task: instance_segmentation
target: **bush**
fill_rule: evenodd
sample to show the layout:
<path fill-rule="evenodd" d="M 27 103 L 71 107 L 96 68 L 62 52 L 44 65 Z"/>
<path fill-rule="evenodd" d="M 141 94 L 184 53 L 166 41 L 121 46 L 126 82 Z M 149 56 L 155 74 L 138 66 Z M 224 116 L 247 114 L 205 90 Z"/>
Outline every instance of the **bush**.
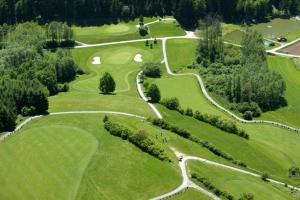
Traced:
<path fill-rule="evenodd" d="M 296 178 L 300 178 L 300 168 L 296 167 L 291 167 L 289 170 L 289 177 Z"/>
<path fill-rule="evenodd" d="M 236 109 L 241 113 L 245 113 L 246 111 L 250 111 L 252 112 L 252 116 L 254 117 L 258 117 L 260 116 L 262 111 L 261 110 L 258 104 L 254 102 L 250 102 L 252 103 L 241 103 L 237 104 Z"/>
<path fill-rule="evenodd" d="M 33 116 L 36 112 L 36 108 L 33 106 L 29 106 L 31 107 L 24 106 L 21 110 L 22 117 L 23 116 Z"/>
<path fill-rule="evenodd" d="M 57 84 L 57 91 L 60 92 L 68 92 L 69 90 L 69 85 L 66 83 L 62 84 Z"/>
<path fill-rule="evenodd" d="M 247 111 L 243 114 L 243 118 L 246 120 L 252 120 L 253 118 L 253 113 L 251 111 Z"/>
<path fill-rule="evenodd" d="M 152 103 L 157 103 L 159 102 L 161 98 L 160 91 L 157 85 L 155 84 L 151 84 L 153 85 L 150 85 L 147 91 L 147 97 L 149 97 L 150 98 Z"/>
<path fill-rule="evenodd" d="M 269 179 L 269 175 L 265 173 L 263 175 L 262 173 L 261 179 L 266 182 L 270 182 L 267 180 Z"/>
<path fill-rule="evenodd" d="M 139 32 L 142 37 L 146 36 L 147 34 L 148 36 L 148 27 L 143 25 L 142 24 L 139 28 Z"/>
<path fill-rule="evenodd" d="M 121 138 L 124 140 L 128 140 L 128 141 L 136 146 L 143 151 L 163 161 L 171 161 L 165 153 L 164 149 L 161 148 L 154 143 L 148 136 L 146 132 L 141 130 L 136 133 L 118 124 L 114 123 L 113 123 L 109 120 L 107 116 L 103 119 L 104 123 L 104 127 L 110 134 Z"/>
<path fill-rule="evenodd" d="M 76 70 L 76 72 L 78 75 L 82 75 L 85 74 L 85 71 L 81 68 L 78 67 Z"/>
<path fill-rule="evenodd" d="M 177 110 L 178 112 L 180 104 L 179 101 L 179 99 L 175 97 L 176 98 L 165 99 L 161 101 L 161 104 L 168 108 L 168 109 L 173 110 Z"/>
<path fill-rule="evenodd" d="M 142 66 L 143 74 L 148 77 L 157 78 L 161 77 L 162 71 L 161 72 L 160 64 L 156 63 L 146 63 Z"/>
<path fill-rule="evenodd" d="M 187 116 L 191 116 L 191 118 L 194 114 L 193 115 L 193 110 L 189 108 L 187 108 L 184 114 Z"/>

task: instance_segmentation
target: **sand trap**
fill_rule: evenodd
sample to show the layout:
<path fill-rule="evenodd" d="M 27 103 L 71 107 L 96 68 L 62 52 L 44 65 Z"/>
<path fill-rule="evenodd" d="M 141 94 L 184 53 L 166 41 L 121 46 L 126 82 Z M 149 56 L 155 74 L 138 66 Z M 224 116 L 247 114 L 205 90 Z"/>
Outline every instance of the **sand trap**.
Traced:
<path fill-rule="evenodd" d="M 93 65 L 97 65 L 101 64 L 101 58 L 99 57 L 94 57 L 92 63 Z"/>
<path fill-rule="evenodd" d="M 266 27 L 271 28 L 273 27 L 270 25 Z"/>
<path fill-rule="evenodd" d="M 137 62 L 143 62 L 142 55 L 141 54 L 137 54 L 134 58 L 134 61 Z"/>

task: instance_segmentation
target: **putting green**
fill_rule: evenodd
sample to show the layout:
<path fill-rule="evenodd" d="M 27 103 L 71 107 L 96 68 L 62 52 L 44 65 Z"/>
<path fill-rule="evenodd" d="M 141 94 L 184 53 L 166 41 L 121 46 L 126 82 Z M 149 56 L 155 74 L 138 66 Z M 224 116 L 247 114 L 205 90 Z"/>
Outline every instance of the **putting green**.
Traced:
<path fill-rule="evenodd" d="M 263 182 L 260 178 L 254 177 L 218 167 L 213 166 L 204 164 L 200 162 L 194 161 L 188 161 L 188 168 L 190 169 L 190 173 L 196 173 L 200 176 L 206 178 L 219 189 L 227 192 L 233 195 L 237 199 L 243 195 L 241 194 L 249 193 L 253 194 L 255 199 L 260 200 L 292 200 L 297 199 L 291 192 L 291 191 L 283 186 L 279 186 L 274 184 Z M 195 180 L 201 187 L 203 185 Z"/>
<path fill-rule="evenodd" d="M 57 95 L 50 98 L 50 112 L 82 110 L 108 110 L 129 112 L 145 116 L 152 116 L 154 115 L 152 111 L 148 106 L 139 96 L 136 89 L 136 75 L 139 71 L 143 63 L 138 63 L 134 61 L 134 57 L 138 54 L 141 54 L 144 62 L 161 62 L 162 58 L 161 43 L 153 46 L 153 49 L 146 47 L 144 42 L 128 44 L 78 49 L 73 49 L 73 56 L 77 65 L 85 70 L 88 74 L 78 77 L 75 81 L 70 84 L 70 92 Z M 116 95 L 101 95 L 98 88 L 100 78 L 105 72 L 111 73 L 116 83 Z M 94 57 L 101 57 L 101 64 L 96 65 L 92 64 Z"/>

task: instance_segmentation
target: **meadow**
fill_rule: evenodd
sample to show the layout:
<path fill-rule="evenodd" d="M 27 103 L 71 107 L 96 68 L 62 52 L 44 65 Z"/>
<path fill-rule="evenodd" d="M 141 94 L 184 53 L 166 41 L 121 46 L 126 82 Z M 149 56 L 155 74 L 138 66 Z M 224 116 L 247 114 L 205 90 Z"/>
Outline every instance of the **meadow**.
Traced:
<path fill-rule="evenodd" d="M 219 189 L 227 192 L 232 195 L 237 199 L 246 193 L 254 194 L 254 199 L 261 200 L 271 199 L 282 200 L 292 200 L 297 199 L 295 195 L 291 193 L 291 191 L 283 186 L 280 186 L 269 183 L 263 182 L 260 178 L 254 177 L 236 172 L 226 169 L 220 168 L 215 166 L 211 166 L 195 161 L 189 161 L 188 165 L 191 174 L 195 173 L 202 177 L 206 178 Z M 197 183 L 201 186 L 203 184 Z M 198 182 L 193 179 L 196 183 Z"/>

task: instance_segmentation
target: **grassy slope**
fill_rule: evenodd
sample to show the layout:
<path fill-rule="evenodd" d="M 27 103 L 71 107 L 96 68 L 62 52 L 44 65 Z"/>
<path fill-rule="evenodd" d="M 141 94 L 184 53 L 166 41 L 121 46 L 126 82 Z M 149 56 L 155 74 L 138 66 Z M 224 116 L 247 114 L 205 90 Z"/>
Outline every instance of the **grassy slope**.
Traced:
<path fill-rule="evenodd" d="M 151 37 L 157 38 L 160 37 L 177 36 L 183 36 L 186 34 L 184 30 L 179 26 L 173 23 L 175 21 L 161 21 L 161 22 L 149 25 L 150 33 Z"/>
<path fill-rule="evenodd" d="M 235 136 L 229 135 L 216 129 L 201 123 L 188 119 L 184 119 L 174 113 L 171 113 L 160 106 L 159 108 L 167 119 L 191 131 L 199 137 L 210 141 L 236 158 L 246 162 L 250 167 L 263 172 L 274 174 L 275 178 L 281 179 L 285 181 L 291 181 L 297 184 L 299 183 L 292 180 L 288 180 L 287 172 L 290 167 L 296 165 L 296 166 L 300 165 L 300 160 L 298 157 L 296 152 L 300 151 L 299 145 L 300 135 L 290 131 L 269 125 L 257 124 L 252 125 L 242 124 L 237 124 L 249 133 L 251 138 L 249 142 Z M 184 108 L 190 107 L 201 111 L 201 112 L 219 115 L 227 118 L 229 117 L 216 108 L 205 99 L 200 90 L 194 78 L 184 77 L 174 77 L 164 76 L 162 79 L 154 80 L 161 89 L 162 97 L 172 97 L 176 96 L 180 99 L 181 105 Z"/>
<path fill-rule="evenodd" d="M 287 91 L 286 89 L 285 97 L 288 103 L 288 106 L 277 110 L 268 112 L 263 114 L 262 119 L 269 119 L 282 122 L 284 123 L 288 123 L 293 126 L 300 127 L 300 120 L 299 122 L 300 114 L 300 95 L 299 91 L 300 85 L 300 73 L 295 67 L 292 60 L 285 58 L 277 57 L 273 57 L 269 56 L 268 59 L 270 69 L 275 71 L 279 73 L 284 78 L 286 85 Z"/>
<path fill-rule="evenodd" d="M 184 192 L 177 195 L 169 199 L 174 200 L 189 200 L 193 199 L 204 200 L 211 200 L 211 198 L 194 189 L 189 189 Z"/>
<path fill-rule="evenodd" d="M 136 54 L 141 54 L 145 62 L 159 62 L 162 60 L 161 49 L 161 44 L 155 45 L 153 49 L 146 47 L 144 43 L 133 43 L 135 44 L 108 46 L 109 47 L 99 47 L 73 50 L 73 55 L 77 65 L 81 67 L 89 73 L 80 77 L 70 84 L 70 92 L 60 94 L 56 96 L 50 97 L 50 112 L 82 110 L 109 110 L 129 112 L 141 115 L 150 116 L 153 114 L 151 110 L 139 96 L 136 89 L 135 77 L 140 68 L 143 63 L 137 63 L 133 60 Z M 116 95 L 105 95 L 99 94 L 98 86 L 100 78 L 104 72 L 108 72 L 112 74 L 117 84 Z M 91 65 L 92 61 L 95 56 L 101 56 L 102 65 Z"/>
<path fill-rule="evenodd" d="M 149 25 L 150 35 L 145 37 L 140 36 L 138 29 L 135 25 L 139 24 L 139 19 L 126 23 L 122 23 L 109 25 L 85 27 L 78 27 L 74 26 L 73 28 L 75 35 L 75 40 L 85 43 L 90 44 L 109 42 L 121 41 L 139 39 L 147 38 L 152 37 L 159 37 L 176 36 L 185 35 L 184 30 L 180 26 L 176 26 L 172 21 L 163 21 L 153 24 Z M 145 23 L 151 22 L 156 20 L 159 18 L 145 18 Z"/>
<path fill-rule="evenodd" d="M 178 167 L 175 165 L 160 161 L 148 155 L 129 143 L 111 135 L 104 130 L 102 122 L 103 115 L 76 115 L 72 116 L 49 116 L 32 122 L 27 126 L 22 129 L 18 135 L 14 135 L 0 146 L 1 161 L 0 170 L 0 199 L 73 199 L 77 197 L 76 199 L 147 199 L 171 190 L 180 184 L 181 179 Z M 142 122 L 133 118 L 115 117 L 111 117 L 114 121 L 126 124 L 136 128 L 137 124 L 141 125 Z"/>
<path fill-rule="evenodd" d="M 256 200 L 287 200 L 296 199 L 290 191 L 282 186 L 279 186 L 264 182 L 258 178 L 247 175 L 244 175 L 227 169 L 223 169 L 218 167 L 206 165 L 196 161 L 189 161 L 188 165 L 191 173 L 196 173 L 201 176 L 207 178 L 218 188 L 224 191 L 226 191 L 233 195 L 235 198 L 239 198 L 243 193 L 249 193 L 253 194 Z"/>

